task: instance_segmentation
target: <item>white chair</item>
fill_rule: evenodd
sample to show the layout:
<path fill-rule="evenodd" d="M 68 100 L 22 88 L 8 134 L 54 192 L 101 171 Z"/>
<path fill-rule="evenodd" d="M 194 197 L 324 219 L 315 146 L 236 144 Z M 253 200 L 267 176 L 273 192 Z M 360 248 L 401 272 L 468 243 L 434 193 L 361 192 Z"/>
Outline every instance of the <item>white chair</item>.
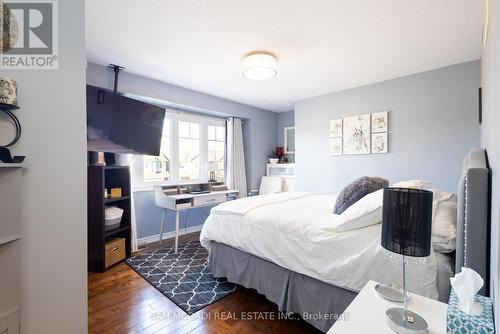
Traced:
<path fill-rule="evenodd" d="M 249 195 L 251 196 L 258 195 L 262 195 L 278 193 L 283 191 L 283 177 L 279 176 L 262 176 L 259 190 L 252 190 Z"/>
<path fill-rule="evenodd" d="M 283 177 L 282 181 L 283 189 L 281 189 L 285 192 L 294 192 L 295 190 L 295 178 L 293 177 Z"/>

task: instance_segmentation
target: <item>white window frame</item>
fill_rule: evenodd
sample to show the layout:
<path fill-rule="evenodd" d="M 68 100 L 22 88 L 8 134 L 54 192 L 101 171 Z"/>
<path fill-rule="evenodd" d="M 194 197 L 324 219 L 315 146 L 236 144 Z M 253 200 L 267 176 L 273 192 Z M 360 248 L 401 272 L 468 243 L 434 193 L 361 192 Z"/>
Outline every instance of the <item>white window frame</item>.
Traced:
<path fill-rule="evenodd" d="M 226 126 L 225 119 L 193 114 L 167 109 L 166 116 L 170 121 L 170 134 L 171 170 L 171 179 L 166 181 L 144 181 L 144 160 L 142 155 L 135 156 L 133 161 L 133 191 L 151 191 L 155 185 L 178 185 L 207 182 L 209 177 L 208 168 L 208 125 L 221 126 Z M 183 181 L 179 179 L 179 121 L 194 122 L 199 124 L 200 132 L 199 142 L 200 144 L 200 178 L 195 180 L 185 180 Z"/>
<path fill-rule="evenodd" d="M 217 127 L 222 127 L 226 130 L 226 125 L 227 125 L 224 121 L 224 125 L 212 124 L 208 123 L 206 127 L 207 133 L 207 144 L 206 142 L 207 148 L 207 167 L 208 169 L 208 165 L 209 159 L 208 154 L 209 148 L 208 150 L 209 142 L 221 143 L 221 141 L 224 145 L 224 181 L 225 181 L 227 173 L 226 166 L 227 168 L 227 132 L 228 131 L 224 131 L 224 139 L 223 141 L 217 140 Z M 212 140 L 208 138 L 208 127 L 210 126 L 214 126 L 215 128 L 215 141 L 213 138 Z M 207 169 L 207 173 L 208 174 L 209 173 Z"/>

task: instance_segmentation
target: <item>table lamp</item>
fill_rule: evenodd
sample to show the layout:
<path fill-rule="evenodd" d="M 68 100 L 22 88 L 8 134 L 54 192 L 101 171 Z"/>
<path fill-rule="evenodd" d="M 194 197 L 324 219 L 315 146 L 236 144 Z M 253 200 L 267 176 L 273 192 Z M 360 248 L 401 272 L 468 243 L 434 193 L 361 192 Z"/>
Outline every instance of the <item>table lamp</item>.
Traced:
<path fill-rule="evenodd" d="M 218 170 L 218 163 L 215 161 L 213 161 L 208 163 L 208 170 L 210 174 L 209 175 L 209 182 L 216 182 L 216 173 Z"/>
<path fill-rule="evenodd" d="M 383 205 L 383 214 L 381 246 L 389 251 L 403 256 L 403 288 L 404 308 L 391 308 L 386 311 L 386 322 L 395 333 L 416 334 L 428 334 L 428 324 L 422 317 L 408 309 L 408 305 L 406 256 L 415 257 L 426 257 L 430 255 L 432 224 L 432 215 L 433 193 L 427 190 L 399 188 L 385 188 L 384 192 Z"/>

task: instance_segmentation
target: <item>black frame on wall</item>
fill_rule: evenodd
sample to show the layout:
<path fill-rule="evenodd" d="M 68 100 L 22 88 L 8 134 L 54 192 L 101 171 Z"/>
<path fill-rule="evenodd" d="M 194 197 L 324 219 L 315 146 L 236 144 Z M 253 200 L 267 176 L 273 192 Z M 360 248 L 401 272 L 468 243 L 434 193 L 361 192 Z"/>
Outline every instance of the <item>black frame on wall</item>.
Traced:
<path fill-rule="evenodd" d="M 482 87 L 479 87 L 478 90 L 478 102 L 479 120 L 479 124 L 482 125 Z"/>

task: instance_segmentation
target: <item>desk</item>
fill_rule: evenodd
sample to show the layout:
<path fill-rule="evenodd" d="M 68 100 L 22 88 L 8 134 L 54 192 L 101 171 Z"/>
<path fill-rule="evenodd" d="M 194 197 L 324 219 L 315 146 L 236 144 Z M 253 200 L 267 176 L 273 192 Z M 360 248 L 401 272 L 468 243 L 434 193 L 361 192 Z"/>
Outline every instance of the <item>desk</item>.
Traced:
<path fill-rule="evenodd" d="M 392 334 L 394 333 L 385 322 L 385 312 L 388 308 L 395 307 L 403 307 L 402 303 L 393 303 L 378 296 L 374 289 L 376 282 L 369 281 L 349 306 L 340 318 L 326 334 L 374 333 L 381 334 Z M 430 334 L 446 334 L 446 326 L 447 304 L 442 303 L 431 299 L 410 293 L 410 297 L 408 309 L 420 315 L 427 321 Z"/>
<path fill-rule="evenodd" d="M 230 200 L 239 194 L 238 190 L 213 191 L 208 193 L 200 194 L 187 194 L 167 195 L 165 194 L 162 186 L 154 186 L 155 194 L 155 204 L 163 209 L 160 230 L 160 237 L 159 244 L 161 245 L 163 236 L 164 226 L 167 221 L 167 210 L 171 210 L 175 212 L 175 253 L 177 253 L 178 247 L 179 223 L 179 219 L 180 211 L 216 205 Z"/>

